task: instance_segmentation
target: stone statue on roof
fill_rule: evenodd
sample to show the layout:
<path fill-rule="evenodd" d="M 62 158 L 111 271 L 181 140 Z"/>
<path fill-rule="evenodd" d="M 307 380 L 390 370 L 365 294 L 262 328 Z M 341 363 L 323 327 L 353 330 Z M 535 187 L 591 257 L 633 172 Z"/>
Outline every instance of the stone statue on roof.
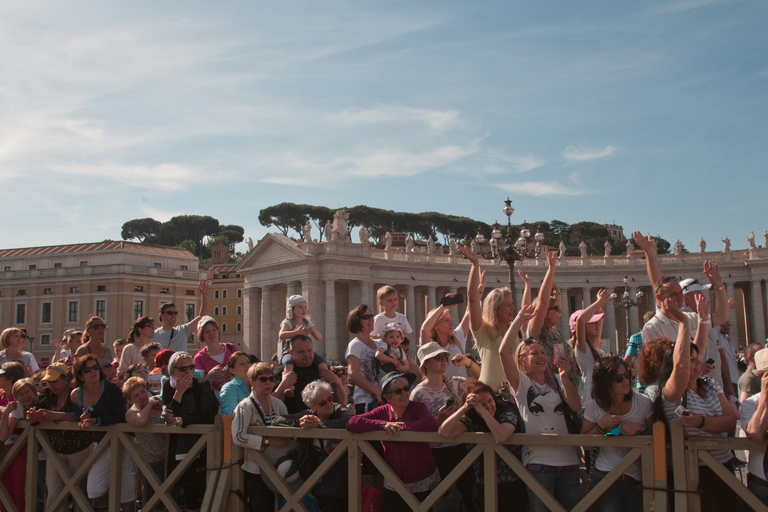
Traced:
<path fill-rule="evenodd" d="M 721 240 L 724 244 L 724 246 L 723 253 L 730 252 L 730 248 L 731 242 L 727 236 L 726 234 L 725 238 L 721 239 Z"/>

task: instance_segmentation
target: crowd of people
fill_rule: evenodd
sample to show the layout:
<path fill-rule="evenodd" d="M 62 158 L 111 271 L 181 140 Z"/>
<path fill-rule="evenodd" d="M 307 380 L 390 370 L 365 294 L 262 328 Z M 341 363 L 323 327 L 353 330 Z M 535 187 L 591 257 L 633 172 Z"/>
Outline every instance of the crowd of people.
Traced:
<path fill-rule="evenodd" d="M 271 363 L 220 342 L 220 328 L 203 301 L 197 318 L 177 327 L 178 308 L 166 303 L 159 310 L 160 327 L 149 317 L 138 318 L 126 339 L 105 345 L 105 320 L 91 315 L 82 331 L 67 332 L 55 361 L 40 371 L 33 355 L 24 350 L 27 332 L 13 328 L 2 330 L 0 360 L 0 437 L 11 449 L 18 423 L 77 422 L 78 429 L 49 431 L 50 444 L 59 459 L 74 473 L 105 435 L 91 428 L 123 422 L 136 426 L 213 424 L 216 414 L 232 414 L 232 440 L 244 449 L 245 498 L 251 511 L 272 509 L 283 498 L 258 461 L 268 459 L 290 488 L 296 490 L 332 453 L 339 440 L 251 435 L 251 426 L 286 426 L 307 429 L 345 429 L 354 433 L 382 431 L 390 435 L 375 446 L 398 479 L 421 501 L 456 467 L 472 447 L 452 440 L 463 432 L 487 432 L 500 444 L 519 431 L 531 434 L 629 436 L 648 434 L 654 422 L 681 421 L 686 435 L 720 438 L 734 434 L 738 417 L 747 436 L 768 442 L 768 348 L 748 346 L 740 362 L 728 338 L 730 304 L 717 265 L 704 262 L 705 285 L 696 276 L 683 280 L 661 275 L 652 238 L 634 233 L 635 244 L 645 252 L 648 274 L 656 298 L 656 311 L 646 315 L 643 330 L 632 337 L 625 355 L 611 354 L 602 347 L 603 308 L 612 304 L 611 291 L 601 289 L 592 303 L 569 315 L 569 333 L 558 330 L 564 307 L 556 281 L 556 257 L 545 248 L 548 270 L 534 299 L 529 277 L 519 271 L 525 287 L 521 304 L 515 304 L 509 288 L 487 289 L 477 255 L 467 247 L 455 247 L 471 264 L 467 284 L 467 311 L 455 326 L 451 314 L 457 299 L 450 293 L 419 327 L 419 346 L 411 353 L 412 326 L 399 310 L 398 291 L 387 285 L 377 291 L 377 307 L 361 303 L 349 312 L 346 325 L 351 336 L 342 365 L 328 364 L 312 343 L 322 339 L 321 328 L 311 322 L 308 301 L 300 295 L 289 296 Z M 596 448 L 550 445 L 507 445 L 508 450 L 565 509 L 570 509 L 620 463 L 630 449 L 611 447 Z M 190 454 L 199 436 L 138 431 L 134 438 L 139 451 L 160 481 Z M 347 456 L 339 458 L 304 499 L 307 509 L 328 512 L 348 510 Z M 595 501 L 595 511 L 643 510 L 641 467 L 638 459 Z M 497 503 L 535 512 L 549 509 L 501 457 L 496 457 Z M 121 509 L 134 510 L 152 497 L 152 487 L 125 449 L 121 469 Z M 481 457 L 455 483 L 457 510 L 484 511 L 484 465 Z M 740 505 L 734 491 L 704 464 L 698 469 L 702 510 L 719 510 Z M 187 467 L 173 494 L 190 512 L 200 508 L 205 490 L 205 451 Z M 111 450 L 103 450 L 81 485 L 96 507 L 107 503 Z M 1 480 L 19 510 L 25 506 L 26 449 L 19 451 Z M 407 503 L 373 464 L 363 460 L 363 472 L 379 487 L 382 511 L 410 510 Z M 46 511 L 65 483 L 41 449 L 38 500 L 46 496 Z M 768 505 L 768 489 L 761 451 L 749 455 L 748 487 Z M 438 432 L 441 442 L 406 442 L 396 439 L 401 431 Z M 738 462 L 730 450 L 711 452 L 731 473 Z M 185 351 L 192 332 L 204 347 L 193 356 Z M 208 284 L 201 280 L 200 289 L 205 298 Z M 56 510 L 70 509 L 65 499 Z M 707 297 L 713 291 L 714 308 Z"/>

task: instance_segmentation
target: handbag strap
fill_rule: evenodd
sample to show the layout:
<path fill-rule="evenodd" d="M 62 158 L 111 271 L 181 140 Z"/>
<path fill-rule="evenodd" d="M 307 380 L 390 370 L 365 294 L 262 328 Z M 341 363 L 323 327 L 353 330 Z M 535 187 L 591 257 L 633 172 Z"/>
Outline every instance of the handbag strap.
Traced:
<path fill-rule="evenodd" d="M 260 405 L 253 397 L 252 395 L 249 395 L 249 399 L 250 399 L 254 407 L 257 411 L 258 412 L 264 426 L 268 426 L 267 423 L 265 416 Z"/>

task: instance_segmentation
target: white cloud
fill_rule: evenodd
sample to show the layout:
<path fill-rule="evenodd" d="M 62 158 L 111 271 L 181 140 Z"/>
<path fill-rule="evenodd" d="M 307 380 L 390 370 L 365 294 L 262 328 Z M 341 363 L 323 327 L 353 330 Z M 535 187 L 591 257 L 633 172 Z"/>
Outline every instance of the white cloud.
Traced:
<path fill-rule="evenodd" d="M 105 162 L 100 164 L 83 164 L 75 163 L 67 165 L 54 167 L 55 172 L 79 178 L 97 178 L 103 181 L 111 180 L 127 185 L 166 192 L 174 192 L 186 189 L 189 185 L 203 183 L 211 179 L 211 172 L 203 176 L 202 170 L 175 163 L 165 163 L 156 165 L 126 164 L 115 162 Z"/>
<path fill-rule="evenodd" d="M 459 121 L 460 113 L 454 110 L 447 110 L 443 111 L 392 106 L 384 106 L 379 108 L 369 109 L 359 109 L 345 110 L 338 114 L 329 115 L 328 120 L 333 123 L 341 125 L 375 124 L 420 122 L 425 124 L 434 130 L 444 131 L 455 127 Z"/>
<path fill-rule="evenodd" d="M 516 173 L 525 173 L 535 169 L 541 167 L 545 164 L 545 160 L 533 154 L 519 155 L 493 150 L 488 151 L 491 162 L 486 168 L 486 172 L 493 174 L 498 174 L 510 171 Z"/>
<path fill-rule="evenodd" d="M 567 147 L 562 154 L 563 158 L 570 161 L 591 161 L 606 157 L 614 153 L 617 149 L 617 147 L 608 145 L 601 149 L 591 148 L 579 148 L 572 146 Z"/>
<path fill-rule="evenodd" d="M 704 7 L 718 3 L 724 3 L 724 0 L 674 0 L 656 9 L 656 12 L 664 14 L 665 13 L 672 13 L 685 11 Z"/>
<path fill-rule="evenodd" d="M 499 184 L 499 187 L 511 193 L 531 195 L 536 197 L 543 196 L 572 196 L 581 195 L 589 192 L 582 188 L 575 188 L 572 186 L 563 185 L 557 182 L 523 182 L 517 183 Z"/>

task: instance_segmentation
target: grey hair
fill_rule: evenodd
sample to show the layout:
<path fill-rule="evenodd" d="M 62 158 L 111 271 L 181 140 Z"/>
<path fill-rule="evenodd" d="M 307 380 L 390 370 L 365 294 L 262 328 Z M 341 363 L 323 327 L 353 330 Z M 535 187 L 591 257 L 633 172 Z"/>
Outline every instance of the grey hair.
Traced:
<path fill-rule="evenodd" d="M 328 383 L 322 380 L 316 380 L 306 385 L 301 394 L 302 401 L 309 406 L 315 405 L 319 392 L 326 391 L 332 395 L 333 391 L 332 386 Z"/>
<path fill-rule="evenodd" d="M 402 382 L 409 386 L 410 388 L 410 384 L 408 380 L 404 377 L 398 377 L 387 384 L 386 390 L 381 391 L 385 394 L 390 394 L 395 384 Z"/>

